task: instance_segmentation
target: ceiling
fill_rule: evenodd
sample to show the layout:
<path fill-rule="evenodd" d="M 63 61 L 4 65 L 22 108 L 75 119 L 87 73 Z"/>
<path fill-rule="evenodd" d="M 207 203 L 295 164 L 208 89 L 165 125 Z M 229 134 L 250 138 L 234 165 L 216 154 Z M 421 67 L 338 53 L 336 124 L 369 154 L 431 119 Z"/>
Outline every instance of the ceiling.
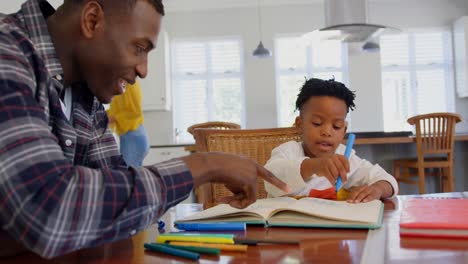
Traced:
<path fill-rule="evenodd" d="M 269 6 L 292 5 L 322 4 L 325 0 L 163 0 L 167 12 L 190 11 L 204 10 L 217 9 L 238 8 L 251 7 L 256 7 L 258 2 L 262 6 Z M 370 2 L 391 2 L 400 1 L 402 0 L 367 0 Z"/>
<path fill-rule="evenodd" d="M 165 7 L 168 12 L 187 11 L 205 10 L 214 9 L 240 8 L 247 7 L 257 7 L 257 1 L 253 0 L 163 0 Z M 318 3 L 321 4 L 325 0 L 259 0 L 260 6 L 267 6 L 290 5 L 301 5 Z"/>

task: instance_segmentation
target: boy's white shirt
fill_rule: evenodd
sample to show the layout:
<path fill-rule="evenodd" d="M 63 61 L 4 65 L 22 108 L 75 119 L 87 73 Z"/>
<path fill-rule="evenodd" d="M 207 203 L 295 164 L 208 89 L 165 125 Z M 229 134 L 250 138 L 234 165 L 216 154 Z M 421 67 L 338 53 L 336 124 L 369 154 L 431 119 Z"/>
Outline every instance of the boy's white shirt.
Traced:
<path fill-rule="evenodd" d="M 323 190 L 332 187 L 332 185 L 327 178 L 313 174 L 309 180 L 305 182 L 300 173 L 300 168 L 303 160 L 308 159 L 305 155 L 301 142 L 289 141 L 275 148 L 272 152 L 271 158 L 267 162 L 265 166 L 270 171 L 277 177 L 289 185 L 293 192 L 289 195 L 308 195 L 311 189 Z M 373 165 L 368 161 L 357 156 L 353 149 L 349 159 L 350 171 L 347 175 L 347 181 L 342 187 L 348 189 L 354 186 L 370 185 L 376 182 L 383 180 L 389 182 L 392 186 L 394 191 L 392 197 L 398 194 L 398 185 L 394 177 L 388 173 L 377 164 Z M 268 193 L 269 197 L 277 197 L 285 194 L 284 192 L 265 181 L 265 188 Z M 344 155 L 345 150 L 345 146 L 340 143 L 334 153 Z"/>

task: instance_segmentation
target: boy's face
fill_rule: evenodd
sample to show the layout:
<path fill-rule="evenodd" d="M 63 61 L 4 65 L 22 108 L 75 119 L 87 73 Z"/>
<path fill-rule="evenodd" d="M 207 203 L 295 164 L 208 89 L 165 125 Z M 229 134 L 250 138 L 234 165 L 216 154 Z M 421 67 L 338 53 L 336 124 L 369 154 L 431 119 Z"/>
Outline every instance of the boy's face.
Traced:
<path fill-rule="evenodd" d="M 89 20 L 95 19 L 95 26 L 88 29 L 89 37 L 81 43 L 79 50 L 77 53 L 78 67 L 82 79 L 86 81 L 93 94 L 103 103 L 109 103 L 115 95 L 122 94 L 125 90 L 126 83 L 134 83 L 137 77 L 144 78 L 147 74 L 147 59 L 149 51 L 154 48 L 160 29 L 161 21 L 162 17 L 148 1 L 141 0 L 136 2 L 134 8 L 121 17 L 114 16 L 110 19 L 106 15 L 102 16 L 96 15 Z M 100 14 L 99 6 L 96 9 L 95 14 Z M 83 21 L 82 27 L 86 27 L 86 21 Z M 90 14 L 94 11 L 90 8 Z M 102 12 L 107 11 L 103 7 Z"/>
<path fill-rule="evenodd" d="M 322 157 L 334 154 L 336 149 L 343 139 L 346 132 L 347 125 L 345 120 L 347 113 L 347 108 L 346 103 L 342 100 L 334 97 L 326 96 L 313 96 L 303 105 L 299 115 L 296 119 L 296 125 L 302 133 L 305 155 L 311 157 Z"/>

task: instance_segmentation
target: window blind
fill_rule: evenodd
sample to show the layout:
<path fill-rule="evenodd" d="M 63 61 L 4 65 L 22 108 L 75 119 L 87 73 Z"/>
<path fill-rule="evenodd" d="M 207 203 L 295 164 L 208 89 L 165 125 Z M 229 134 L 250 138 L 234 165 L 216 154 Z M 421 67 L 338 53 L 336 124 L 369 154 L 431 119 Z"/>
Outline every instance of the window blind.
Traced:
<path fill-rule="evenodd" d="M 276 62 L 275 60 L 278 115 L 278 126 L 291 126 L 297 114 L 295 110 L 295 103 L 299 92 L 306 79 L 313 77 L 323 79 L 329 79 L 333 78 L 337 81 L 344 82 L 346 67 L 345 69 L 344 45 L 337 41 L 328 41 L 312 45 L 305 44 L 299 36 L 284 36 L 275 38 L 275 46 Z"/>
<path fill-rule="evenodd" d="M 452 57 L 451 53 L 450 32 L 441 30 L 433 30 L 425 32 L 412 32 L 396 35 L 381 36 L 380 42 L 381 48 L 383 102 L 384 122 L 384 131 L 410 130 L 411 126 L 405 121 L 411 116 L 433 112 L 454 112 Z"/>
<path fill-rule="evenodd" d="M 224 121 L 244 124 L 243 111 L 244 107 L 243 90 L 243 68 L 241 58 L 241 44 L 240 39 L 224 38 L 211 40 L 174 40 L 172 44 L 172 79 L 174 98 L 174 125 L 176 136 L 176 142 L 183 143 L 194 141 L 193 137 L 187 132 L 187 128 L 193 124 L 211 121 Z"/>

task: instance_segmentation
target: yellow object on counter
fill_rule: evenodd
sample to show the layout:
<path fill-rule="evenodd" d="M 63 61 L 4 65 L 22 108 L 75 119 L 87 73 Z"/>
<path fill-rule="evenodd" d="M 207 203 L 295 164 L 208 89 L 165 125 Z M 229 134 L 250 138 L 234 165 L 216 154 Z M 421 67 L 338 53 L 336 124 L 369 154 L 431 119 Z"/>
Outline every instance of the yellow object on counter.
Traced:
<path fill-rule="evenodd" d="M 161 234 L 157 237 L 156 242 L 159 243 L 163 243 L 171 241 L 197 242 L 206 243 L 215 243 L 230 244 L 234 244 L 233 234 L 200 234 L 178 233 L 170 233 L 168 234 Z"/>
<path fill-rule="evenodd" d="M 343 188 L 341 188 L 337 193 L 337 200 L 339 201 L 343 201 L 347 200 L 348 194 L 351 193 Z"/>
<path fill-rule="evenodd" d="M 246 245 L 236 245 L 222 244 L 202 243 L 195 242 L 175 241 L 170 241 L 169 243 L 170 245 L 191 246 L 201 247 L 210 248 L 216 248 L 221 250 L 222 251 L 234 251 L 243 252 L 247 251 L 248 246 Z"/>
<path fill-rule="evenodd" d="M 307 198 L 309 196 L 292 196 L 292 198 L 294 198 L 298 200 L 303 198 Z"/>

